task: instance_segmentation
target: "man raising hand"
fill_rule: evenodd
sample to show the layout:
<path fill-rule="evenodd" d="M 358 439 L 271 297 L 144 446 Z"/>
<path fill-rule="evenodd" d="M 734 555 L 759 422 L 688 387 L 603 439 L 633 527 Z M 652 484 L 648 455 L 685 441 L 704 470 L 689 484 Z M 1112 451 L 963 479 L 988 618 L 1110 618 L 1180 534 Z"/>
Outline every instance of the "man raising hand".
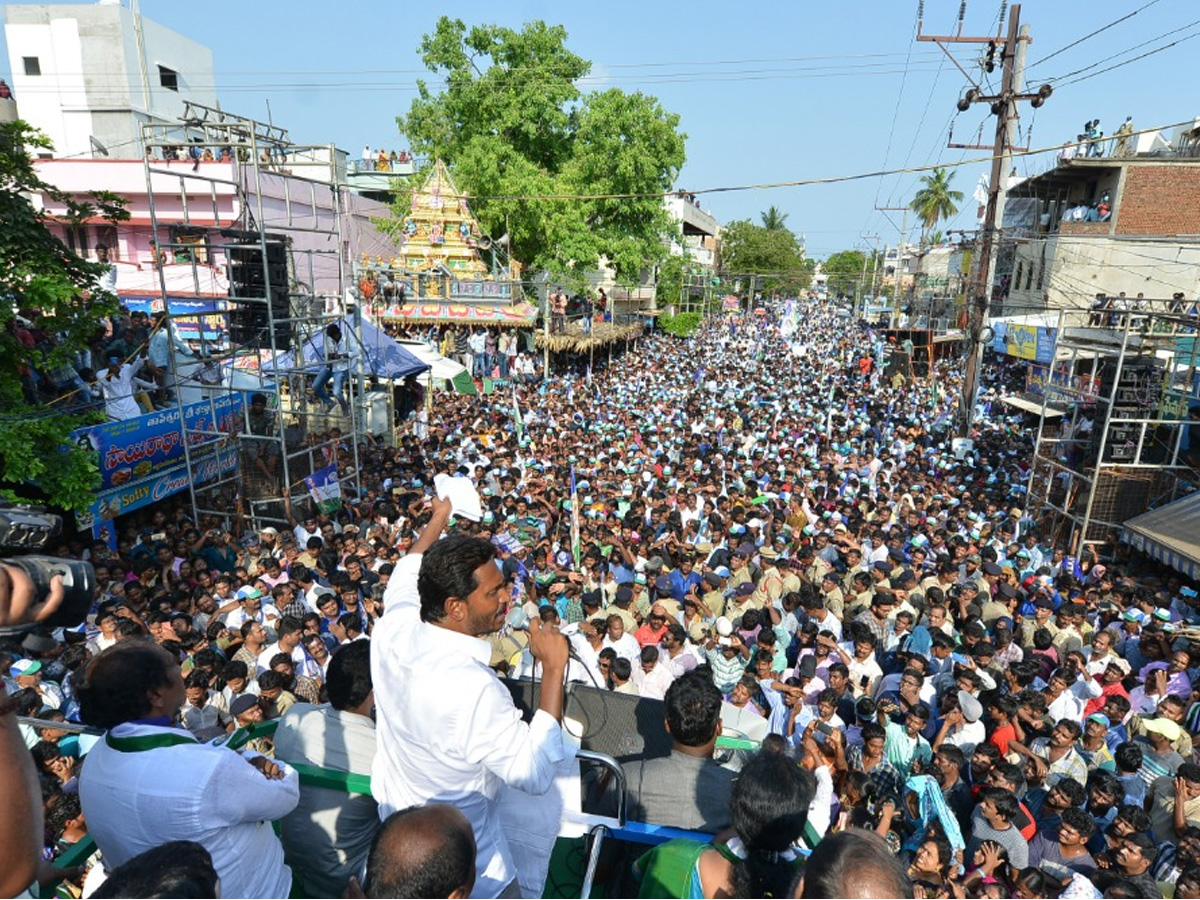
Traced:
<path fill-rule="evenodd" d="M 385 608 L 373 634 L 372 674 L 376 692 L 378 745 L 372 787 L 382 817 L 411 806 L 439 802 L 455 805 L 470 820 L 478 847 L 475 897 L 520 896 L 520 887 L 496 804 L 503 785 L 534 794 L 544 794 L 552 785 L 559 763 L 575 753 L 561 731 L 564 674 L 568 659 L 568 644 L 556 627 L 530 622 L 529 649 L 543 670 L 539 709 L 527 725 L 508 691 L 488 666 L 492 647 L 480 638 L 503 626 L 509 593 L 490 542 L 469 536 L 440 537 L 450 516 L 450 502 L 434 499 L 431 519 L 412 549 L 396 566 L 384 597 Z"/>

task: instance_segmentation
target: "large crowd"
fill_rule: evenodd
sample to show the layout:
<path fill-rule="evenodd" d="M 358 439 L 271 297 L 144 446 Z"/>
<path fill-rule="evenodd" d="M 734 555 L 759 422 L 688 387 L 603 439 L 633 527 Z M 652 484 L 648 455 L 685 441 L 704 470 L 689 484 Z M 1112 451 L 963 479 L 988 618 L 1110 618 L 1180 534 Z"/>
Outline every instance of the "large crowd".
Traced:
<path fill-rule="evenodd" d="M 361 491 L 332 515 L 289 504 L 289 529 L 246 530 L 240 521 L 193 520 L 186 502 L 163 501 L 122 526 L 116 553 L 100 542 L 70 541 L 57 552 L 91 560 L 99 583 L 94 611 L 80 628 L 0 638 L 0 662 L 12 708 L 20 715 L 110 729 L 104 739 L 47 724 L 20 726 L 43 788 L 48 861 L 91 834 L 101 853 L 58 888 L 77 897 L 174 834 L 202 845 L 228 896 L 286 896 L 293 882 L 328 896 L 350 889 L 390 897 L 424 841 L 448 858 L 467 854 L 453 809 L 398 810 L 363 790 L 299 787 L 296 764 L 370 776 L 376 756 L 372 638 L 393 610 L 389 584 L 416 543 L 424 550 L 444 531 L 490 541 L 508 614 L 488 638 L 489 666 L 515 678 L 538 672 L 521 619 L 559 628 L 574 650 L 565 677 L 588 686 L 663 702 L 672 755 L 627 766 L 630 816 L 715 836 L 662 843 L 631 866 L 644 896 L 831 896 L 852 858 L 880 877 L 874 896 L 975 897 L 1200 897 L 1200 766 L 1192 754 L 1200 716 L 1192 681 L 1200 674 L 1200 602 L 1190 582 L 1115 545 L 1053 543 L 1024 499 L 1033 445 L 1027 420 L 997 404 L 980 406 L 969 448 L 952 442 L 959 361 L 936 359 L 925 377 L 889 362 L 903 350 L 828 303 L 811 301 L 791 320 L 778 310 L 711 321 L 689 340 L 649 335 L 609 365 L 470 397 L 439 396 L 421 436 L 403 431 L 394 447 L 365 442 L 359 450 Z M 154 772 L 135 751 L 177 722 L 182 740 L 236 744 L 253 766 L 232 767 L 214 795 L 196 771 Z M 482 518 L 442 520 L 432 481 L 439 473 L 471 479 L 482 501 Z M 118 795 L 143 791 L 163 799 L 157 816 L 130 822 Z M 757 753 L 721 751 L 721 731 L 762 741 Z M 277 719 L 273 736 L 252 728 Z M 1004 377 L 992 362 L 984 382 Z"/>

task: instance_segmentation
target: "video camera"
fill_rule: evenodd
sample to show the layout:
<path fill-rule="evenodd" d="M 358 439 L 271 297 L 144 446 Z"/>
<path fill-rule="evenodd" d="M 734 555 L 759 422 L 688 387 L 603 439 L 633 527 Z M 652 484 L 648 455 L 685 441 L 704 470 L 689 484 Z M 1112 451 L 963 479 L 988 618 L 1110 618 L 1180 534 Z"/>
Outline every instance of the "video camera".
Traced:
<path fill-rule="evenodd" d="M 76 626 L 82 622 L 90 611 L 97 587 L 95 572 L 91 564 L 83 561 L 43 555 L 36 552 L 49 548 L 62 531 L 62 517 L 31 506 L 0 505 L 0 553 L 13 555 L 0 557 L 0 565 L 21 570 L 32 581 L 37 603 L 43 602 L 50 592 L 53 576 L 62 576 L 64 597 L 57 610 L 43 620 L 0 626 L 0 636 L 23 633 L 35 627 L 51 629 Z"/>

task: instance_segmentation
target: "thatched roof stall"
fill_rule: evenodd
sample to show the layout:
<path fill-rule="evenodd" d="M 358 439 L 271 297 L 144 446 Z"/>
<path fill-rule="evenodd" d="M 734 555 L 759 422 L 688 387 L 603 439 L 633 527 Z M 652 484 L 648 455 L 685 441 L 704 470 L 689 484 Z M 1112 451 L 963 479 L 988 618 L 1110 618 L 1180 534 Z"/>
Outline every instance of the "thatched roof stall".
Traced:
<path fill-rule="evenodd" d="M 565 332 L 547 335 L 543 330 L 535 331 L 535 346 L 540 349 L 548 347 L 552 352 L 570 351 L 580 353 L 586 353 L 640 337 L 643 332 L 643 327 L 641 323 L 619 325 L 609 322 L 594 322 L 590 335 L 585 335 L 581 322 L 576 321 L 568 324 Z"/>

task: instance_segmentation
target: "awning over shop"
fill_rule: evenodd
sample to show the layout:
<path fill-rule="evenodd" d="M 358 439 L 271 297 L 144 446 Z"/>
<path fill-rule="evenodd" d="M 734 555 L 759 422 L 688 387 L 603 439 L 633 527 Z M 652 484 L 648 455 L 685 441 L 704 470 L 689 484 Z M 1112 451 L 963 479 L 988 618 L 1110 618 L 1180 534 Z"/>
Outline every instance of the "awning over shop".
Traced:
<path fill-rule="evenodd" d="M 535 322 L 539 310 L 530 303 L 523 302 L 510 306 L 494 306 L 469 304 L 416 302 L 408 304 L 387 306 L 378 314 L 382 319 L 399 322 L 445 324 L 488 325 L 506 327 L 531 327 Z"/>
<path fill-rule="evenodd" d="M 1130 545 L 1191 578 L 1200 577 L 1200 491 L 1162 507 L 1131 519 L 1124 524 L 1121 538 Z"/>
<path fill-rule="evenodd" d="M 1002 403 L 1035 415 L 1042 415 L 1043 407 L 1040 398 L 1030 399 L 1017 395 L 1006 395 L 1000 398 Z M 1065 410 L 1052 406 L 1046 406 L 1045 411 L 1045 418 L 1056 418 L 1065 415 Z"/>

